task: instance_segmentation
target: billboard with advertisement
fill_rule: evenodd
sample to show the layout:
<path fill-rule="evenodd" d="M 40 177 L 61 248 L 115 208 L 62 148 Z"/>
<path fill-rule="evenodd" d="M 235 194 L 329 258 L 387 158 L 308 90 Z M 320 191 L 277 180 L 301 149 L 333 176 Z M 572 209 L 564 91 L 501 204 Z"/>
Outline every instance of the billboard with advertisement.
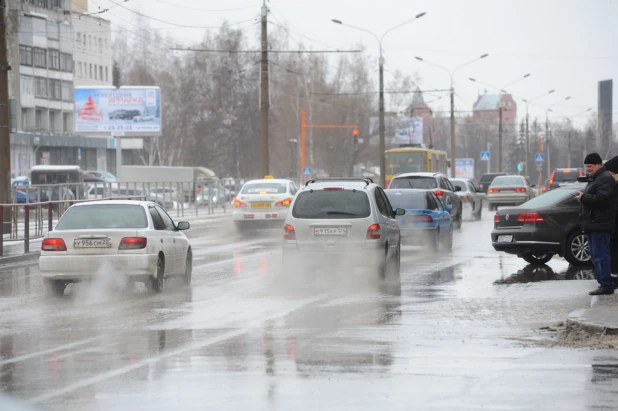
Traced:
<path fill-rule="evenodd" d="M 470 158 L 464 158 L 460 159 L 456 159 L 456 178 L 470 179 L 470 180 L 474 179 L 474 159 Z"/>
<path fill-rule="evenodd" d="M 106 87 L 75 87 L 75 133 L 110 133 L 131 136 L 153 136 L 161 134 L 161 99 L 159 87 L 146 87 L 129 86 L 120 88 Z"/>
<path fill-rule="evenodd" d="M 396 146 L 404 144 L 422 145 L 423 141 L 423 117 L 417 117 L 397 116 L 399 117 L 390 116 L 385 118 L 385 141 L 387 146 Z M 370 138 L 371 144 L 377 145 L 379 141 L 379 121 L 378 117 L 370 117 Z"/>

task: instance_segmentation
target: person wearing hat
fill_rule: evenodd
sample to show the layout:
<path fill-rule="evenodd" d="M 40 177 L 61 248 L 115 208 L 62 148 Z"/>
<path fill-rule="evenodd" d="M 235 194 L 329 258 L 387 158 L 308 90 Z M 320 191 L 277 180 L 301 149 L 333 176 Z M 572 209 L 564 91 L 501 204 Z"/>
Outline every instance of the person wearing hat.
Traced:
<path fill-rule="evenodd" d="M 595 274 L 599 287 L 588 294 L 593 295 L 606 295 L 614 293 L 614 283 L 611 276 L 610 239 L 613 232 L 616 220 L 617 194 L 616 185 L 612 176 L 603 166 L 601 156 L 597 153 L 591 153 L 586 156 L 584 161 L 585 169 L 590 178 L 584 192 L 578 192 L 575 198 L 580 202 L 581 229 L 587 234 L 591 258 L 595 268 Z"/>
<path fill-rule="evenodd" d="M 614 231 L 611 237 L 610 242 L 611 273 L 612 278 L 614 282 L 614 289 L 618 288 L 618 205 L 616 211 L 616 221 Z M 618 156 L 615 156 L 604 164 L 605 169 L 613 176 L 616 185 L 618 191 Z"/>

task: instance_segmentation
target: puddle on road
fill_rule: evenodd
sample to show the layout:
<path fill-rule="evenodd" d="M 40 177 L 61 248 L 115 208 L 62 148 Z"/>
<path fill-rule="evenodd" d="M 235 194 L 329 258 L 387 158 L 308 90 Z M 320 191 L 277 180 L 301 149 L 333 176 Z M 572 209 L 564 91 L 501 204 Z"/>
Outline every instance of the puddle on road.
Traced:
<path fill-rule="evenodd" d="M 566 280 L 595 280 L 594 268 L 590 266 L 579 267 L 575 266 L 570 266 L 565 270 L 554 270 L 547 265 L 534 265 L 530 264 L 510 276 L 495 281 L 494 284 L 498 285 L 503 284 L 525 283 L 545 281 Z"/>

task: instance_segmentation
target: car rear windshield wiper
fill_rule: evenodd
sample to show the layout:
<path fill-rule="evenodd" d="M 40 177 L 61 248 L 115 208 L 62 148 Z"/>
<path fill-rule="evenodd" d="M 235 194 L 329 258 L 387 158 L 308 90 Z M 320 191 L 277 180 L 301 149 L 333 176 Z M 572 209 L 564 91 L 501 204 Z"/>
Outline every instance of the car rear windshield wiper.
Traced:
<path fill-rule="evenodd" d="M 329 215 L 344 215 L 353 216 L 357 216 L 357 214 L 353 213 L 351 213 L 343 211 L 327 211 L 326 214 Z"/>

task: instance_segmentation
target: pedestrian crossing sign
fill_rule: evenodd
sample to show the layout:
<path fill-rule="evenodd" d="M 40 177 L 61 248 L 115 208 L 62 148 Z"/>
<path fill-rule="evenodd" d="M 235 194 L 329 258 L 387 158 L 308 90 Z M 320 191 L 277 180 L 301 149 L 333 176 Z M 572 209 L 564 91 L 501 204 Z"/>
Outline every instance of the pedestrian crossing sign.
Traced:
<path fill-rule="evenodd" d="M 542 153 L 536 153 L 534 159 L 535 163 L 544 163 L 544 154 Z"/>
<path fill-rule="evenodd" d="M 482 153 L 481 151 L 480 160 L 483 161 L 489 161 L 490 159 L 490 152 L 488 151 L 483 151 Z"/>

